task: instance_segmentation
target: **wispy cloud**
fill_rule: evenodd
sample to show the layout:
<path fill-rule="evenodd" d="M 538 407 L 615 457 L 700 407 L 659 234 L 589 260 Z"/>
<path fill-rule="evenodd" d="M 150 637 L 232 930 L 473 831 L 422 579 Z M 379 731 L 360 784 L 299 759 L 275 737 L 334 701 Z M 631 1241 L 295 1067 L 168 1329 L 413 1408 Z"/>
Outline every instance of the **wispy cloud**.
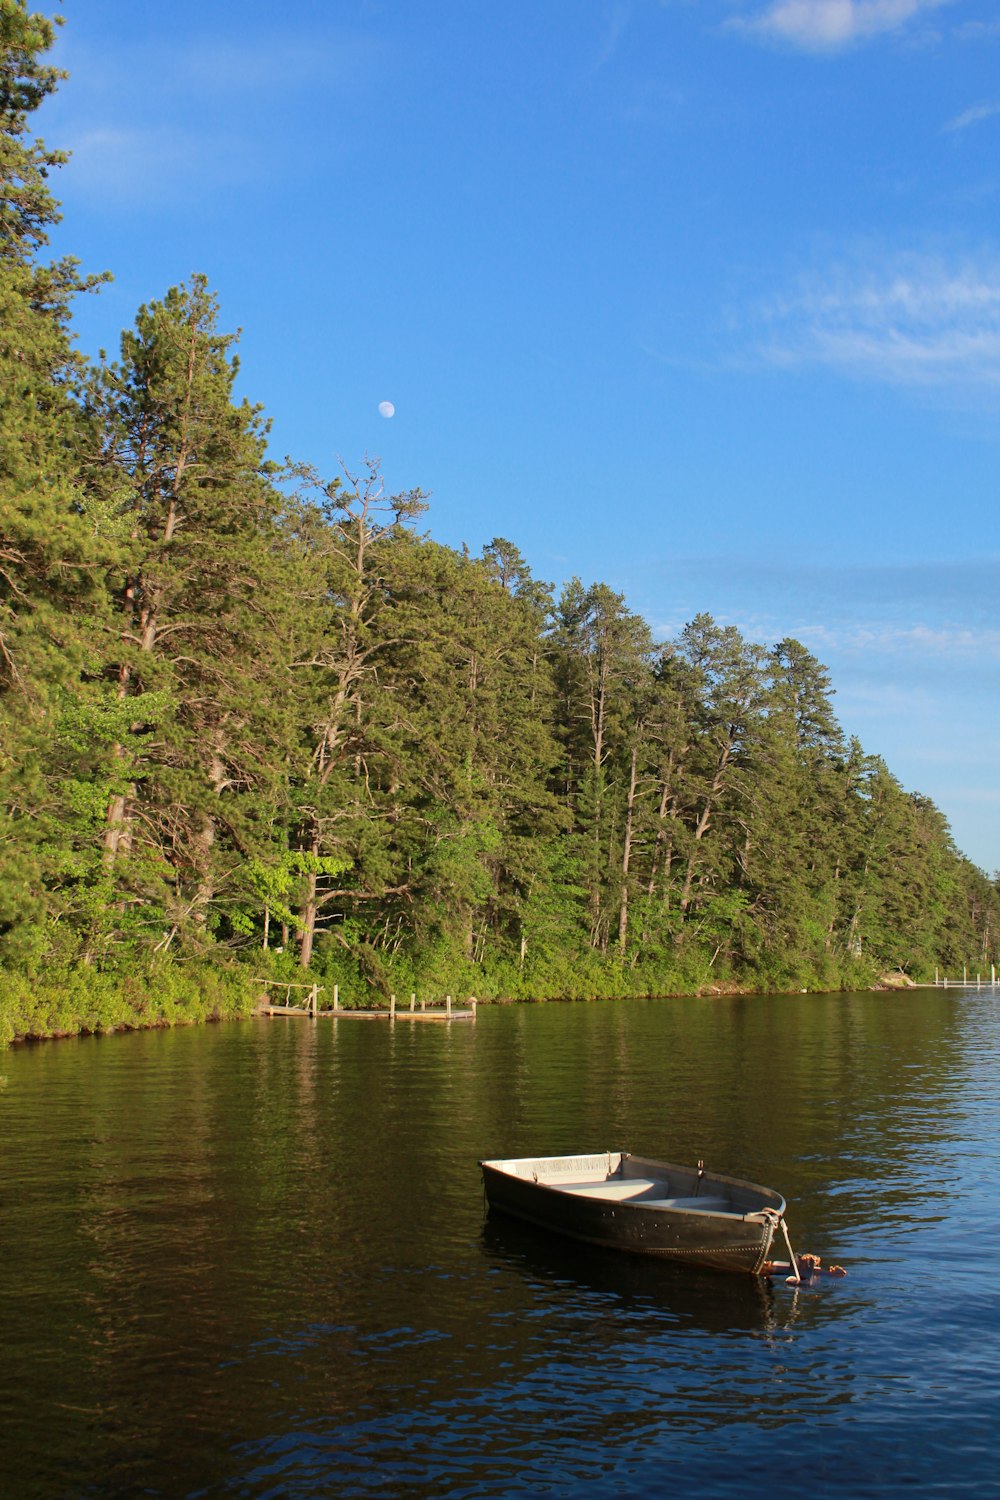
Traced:
<path fill-rule="evenodd" d="M 266 100 L 272 108 L 280 108 L 277 90 L 321 83 L 327 91 L 342 96 L 362 93 L 373 78 L 380 61 L 385 61 L 385 49 L 372 37 L 323 32 L 311 37 L 290 38 L 265 35 L 251 39 L 204 42 L 196 47 L 177 50 L 173 64 L 178 82 L 186 82 L 198 92 L 223 90 L 227 92 L 252 96 L 257 105 Z"/>
<path fill-rule="evenodd" d="M 747 638 L 767 643 L 789 636 L 802 642 L 821 659 L 859 656 L 869 662 L 877 661 L 883 672 L 889 659 L 917 664 L 926 672 L 932 663 L 971 664 L 983 672 L 1000 664 L 1000 630 L 979 630 L 960 623 L 929 624 L 923 623 L 896 624 L 875 618 L 827 623 L 789 613 L 782 617 L 737 610 L 729 615 L 717 614 L 719 624 L 735 624 Z M 677 617 L 660 619 L 653 628 L 658 639 L 671 640 L 683 627 L 684 621 Z"/>
<path fill-rule="evenodd" d="M 924 662 L 929 658 L 970 659 L 980 663 L 1000 662 L 1000 630 L 979 630 L 960 624 L 929 625 L 921 623 L 893 625 L 878 621 L 838 626 L 804 622 L 798 629 L 799 638 L 817 650 L 853 651 L 887 653 L 894 655 L 914 655 Z"/>
<path fill-rule="evenodd" d="M 802 276 L 792 290 L 760 306 L 757 353 L 774 366 L 824 366 L 845 374 L 900 385 L 990 387 L 1000 386 L 1000 254 L 994 253 L 954 261 L 938 255 L 870 256 L 866 264 L 857 261 Z"/>
<path fill-rule="evenodd" d="M 101 192 L 110 201 L 144 208 L 184 192 L 242 185 L 260 179 L 262 170 L 281 160 L 283 170 L 292 172 L 309 154 L 288 145 L 290 137 L 323 121 L 326 158 L 335 158 L 350 129 L 344 103 L 350 100 L 354 113 L 377 96 L 380 74 L 390 62 L 384 46 L 375 38 L 321 26 L 311 34 L 285 37 L 268 30 L 226 39 L 209 32 L 179 36 L 172 43 L 135 42 L 104 54 L 76 43 L 72 36 L 60 38 L 56 61 L 69 69 L 70 81 L 46 107 L 54 124 L 45 128 L 73 153 L 64 180 L 65 191 Z M 288 111 L 281 102 L 293 92 L 309 107 Z"/>
<path fill-rule="evenodd" d="M 617 50 L 620 41 L 632 19 L 633 5 L 627 0 L 618 0 L 612 8 L 598 54 L 592 66 L 591 72 L 597 73 L 611 61 Z"/>
<path fill-rule="evenodd" d="M 943 127 L 945 132 L 958 132 L 963 131 L 971 126 L 981 123 L 1000 114 L 1000 101 L 993 101 L 976 105 L 966 110 L 950 121 Z"/>
<path fill-rule="evenodd" d="M 238 138 L 224 133 L 209 139 L 182 128 L 166 125 L 154 126 L 86 126 L 78 134 L 68 133 L 69 162 L 63 181 L 66 192 L 99 193 L 106 201 L 126 202 L 133 206 L 159 204 L 164 192 L 174 190 L 177 183 L 196 181 L 202 186 L 253 180 L 253 165 Z"/>
<path fill-rule="evenodd" d="M 965 22 L 954 28 L 954 33 L 960 40 L 979 41 L 1000 37 L 1000 18 L 987 21 L 978 20 Z"/>
<path fill-rule="evenodd" d="M 657 79 L 636 79 L 631 82 L 629 93 L 622 98 L 618 113 L 622 121 L 630 125 L 648 125 L 661 126 L 674 122 L 685 101 L 685 94 L 679 89 Z"/>
<path fill-rule="evenodd" d="M 773 0 L 750 15 L 734 18 L 730 23 L 732 28 L 802 50 L 819 53 L 840 51 L 883 34 L 900 31 L 925 13 L 952 2 L 952 0 Z"/>
<path fill-rule="evenodd" d="M 723 623 L 732 623 L 753 640 L 772 642 L 791 634 L 820 656 L 859 657 L 877 660 L 909 658 L 926 669 L 933 663 L 960 668 L 992 669 L 1000 665 L 1000 632 L 993 603 L 1000 588 L 1000 556 L 966 560 L 884 565 L 842 563 L 753 561 L 743 557 L 709 557 L 671 560 L 669 572 L 671 592 L 675 595 L 676 613 L 657 616 L 655 629 L 662 638 L 673 637 L 696 609 L 708 608 Z"/>
<path fill-rule="evenodd" d="M 885 565 L 748 559 L 726 556 L 671 561 L 655 589 L 658 599 L 670 599 L 668 608 L 645 607 L 659 639 L 672 639 L 697 610 L 709 610 L 720 623 L 736 625 L 747 639 L 770 644 L 792 635 L 829 668 L 835 690 L 834 708 L 847 734 L 858 736 L 867 751 L 881 753 L 904 785 L 928 793 L 952 818 L 956 841 L 977 863 L 990 870 L 1000 865 L 1000 827 L 996 774 L 997 704 L 1000 699 L 1000 636 L 994 603 L 1000 592 L 1000 554 L 969 559 Z"/>

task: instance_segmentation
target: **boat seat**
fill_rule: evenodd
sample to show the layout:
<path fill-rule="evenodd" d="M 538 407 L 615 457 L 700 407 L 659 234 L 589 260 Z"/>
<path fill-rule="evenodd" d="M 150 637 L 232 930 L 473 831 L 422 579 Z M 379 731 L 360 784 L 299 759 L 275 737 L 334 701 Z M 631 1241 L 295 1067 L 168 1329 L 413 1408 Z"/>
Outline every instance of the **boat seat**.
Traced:
<path fill-rule="evenodd" d="M 677 1209 L 713 1213 L 721 1212 L 736 1213 L 740 1212 L 729 1199 L 704 1195 L 699 1197 L 647 1198 L 643 1200 L 645 1206 L 657 1208 Z"/>
<path fill-rule="evenodd" d="M 660 1209 L 677 1209 L 710 1213 L 741 1213 L 728 1198 L 707 1195 L 682 1197 L 662 1197 L 666 1183 L 648 1179 L 632 1178 L 579 1182 L 562 1182 L 545 1184 L 576 1195 L 614 1201 L 634 1202 L 645 1207 Z"/>
<path fill-rule="evenodd" d="M 643 1197 L 650 1192 L 662 1191 L 665 1184 L 646 1179 L 631 1178 L 578 1182 L 552 1182 L 544 1184 L 576 1195 L 625 1200 Z"/>

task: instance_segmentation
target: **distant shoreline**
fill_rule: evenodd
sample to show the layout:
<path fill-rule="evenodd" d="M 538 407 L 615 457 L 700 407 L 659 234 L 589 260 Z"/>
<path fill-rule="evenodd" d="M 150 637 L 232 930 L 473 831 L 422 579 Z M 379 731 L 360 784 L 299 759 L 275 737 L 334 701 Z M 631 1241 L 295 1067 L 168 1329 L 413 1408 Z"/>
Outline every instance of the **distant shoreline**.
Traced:
<path fill-rule="evenodd" d="M 485 998 L 455 995 L 456 1015 L 474 997 L 477 1007 L 544 1005 L 578 1005 L 622 1000 L 651 1002 L 659 1000 L 761 998 L 869 993 L 886 993 L 945 987 L 932 981 L 921 982 L 901 974 L 886 974 L 869 984 L 832 989 L 824 987 L 763 989 L 726 982 L 694 990 L 655 994 L 618 996 L 501 997 Z M 122 1033 L 162 1030 L 228 1021 L 261 1019 L 265 1014 L 261 997 L 257 995 L 252 1002 L 193 1013 L 176 1010 L 172 1015 L 120 1016 L 103 1024 L 57 1025 L 49 1029 L 38 1027 L 16 1031 L 5 1038 L 7 1046 L 20 1046 L 85 1037 L 108 1037 Z M 369 1008 L 384 1012 L 384 1020 L 392 1020 L 387 1002 Z M 347 1010 L 368 1008 L 347 1005 Z M 955 981 L 955 987 L 963 988 L 962 981 Z M 320 1016 L 329 1008 L 320 1007 Z M 977 988 L 967 983 L 964 988 Z M 982 987 L 990 988 L 988 980 Z M 284 1019 L 279 1014 L 272 1019 Z"/>

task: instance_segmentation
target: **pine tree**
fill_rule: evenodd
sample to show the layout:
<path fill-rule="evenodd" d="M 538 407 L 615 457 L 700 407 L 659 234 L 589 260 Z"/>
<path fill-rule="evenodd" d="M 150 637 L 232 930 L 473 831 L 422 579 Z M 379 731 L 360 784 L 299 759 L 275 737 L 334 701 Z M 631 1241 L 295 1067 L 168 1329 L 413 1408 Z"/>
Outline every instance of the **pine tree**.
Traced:
<path fill-rule="evenodd" d="M 620 810 L 612 793 L 629 774 L 630 749 L 625 750 L 623 767 L 622 746 L 636 722 L 636 697 L 646 679 L 654 647 L 647 622 L 628 611 L 624 598 L 601 583 L 586 588 L 575 578 L 562 591 L 553 642 L 555 677 L 561 699 L 566 750 L 566 793 L 574 808 L 581 876 L 587 887 L 591 945 L 604 953 L 620 929 L 621 887 L 618 871 Z M 609 883 L 608 871 L 616 871 Z"/>
<path fill-rule="evenodd" d="M 294 667 L 307 713 L 300 717 L 300 737 L 296 757 L 297 807 L 290 835 L 293 860 L 301 874 L 297 923 L 302 967 L 311 965 L 318 926 L 332 917 L 334 903 L 379 901 L 392 881 L 383 835 L 394 819 L 391 809 L 398 780 L 396 712 L 385 682 L 386 656 L 401 632 L 395 600 L 401 586 L 396 574 L 408 551 L 409 528 L 426 507 L 420 491 L 387 497 L 376 459 L 361 472 L 324 482 L 311 468 L 297 468 L 301 500 L 313 506 L 308 610 L 302 614 Z M 352 885 L 344 888 L 340 877 L 354 867 Z"/>
<path fill-rule="evenodd" d="M 118 886 L 139 929 L 167 948 L 179 934 L 211 931 L 222 871 L 229 880 L 256 849 L 266 819 L 253 801 L 274 772 L 268 740 L 268 668 L 279 674 L 282 551 L 280 523 L 283 508 L 265 457 L 265 427 L 258 407 L 234 401 L 235 339 L 217 328 L 217 304 L 203 276 L 139 310 L 134 328 L 123 333 L 120 362 L 101 369 L 88 395 L 88 413 L 101 442 L 89 469 L 91 484 L 116 511 L 124 538 L 112 594 L 115 619 L 101 671 L 108 761 L 104 771 L 116 782 L 106 805 L 102 860 Z"/>
<path fill-rule="evenodd" d="M 548 784 L 558 753 L 551 729 L 552 695 L 540 634 L 547 620 L 547 591 L 535 584 L 523 562 L 499 574 L 500 546 L 509 564 L 517 550 L 494 540 L 481 561 L 437 549 L 433 592 L 422 592 L 421 610 L 431 651 L 412 659 L 407 678 L 416 680 L 421 744 L 433 747 L 434 777 L 424 792 L 434 828 L 434 846 L 420 883 L 427 914 L 434 913 L 434 925 L 466 960 L 480 964 L 487 954 L 510 953 L 515 943 L 521 957 L 529 940 L 524 925 L 524 904 L 543 873 L 534 844 L 559 829 L 563 818 Z"/>
<path fill-rule="evenodd" d="M 740 883 L 747 893 L 754 945 L 745 955 L 749 961 L 763 962 L 776 982 L 830 968 L 831 935 L 835 925 L 840 836 L 837 819 L 845 745 L 830 700 L 831 689 L 828 671 L 798 642 L 787 638 L 770 651 L 767 663 L 771 686 L 750 765 L 752 792 L 746 812 Z"/>
<path fill-rule="evenodd" d="M 767 689 L 764 649 L 744 640 L 734 626 L 718 627 L 709 615 L 700 614 L 683 630 L 680 646 L 681 654 L 692 670 L 698 698 L 697 734 L 687 779 L 688 793 L 692 798 L 690 834 L 678 908 L 685 917 L 695 915 L 705 895 L 723 885 L 738 885 L 740 860 L 744 856 L 748 794 L 748 768 L 766 711 Z"/>
<path fill-rule="evenodd" d="M 91 658 L 102 607 L 107 543 L 101 514 L 88 495 L 80 474 L 83 430 L 77 396 L 84 365 L 72 349 L 69 322 L 72 298 L 104 279 L 83 277 L 70 257 L 47 263 L 40 258 L 60 214 L 47 180 L 66 157 L 30 136 L 30 117 L 64 75 L 40 60 L 53 42 L 53 25 L 17 0 L 0 0 L 0 799 L 7 813 L 0 843 L 0 926 L 9 952 L 23 961 L 48 953 L 49 919 L 64 913 L 78 879 L 79 846 L 89 838 L 90 814 L 86 792 L 75 779 L 71 751 L 59 727 L 72 712 L 81 674 Z"/>

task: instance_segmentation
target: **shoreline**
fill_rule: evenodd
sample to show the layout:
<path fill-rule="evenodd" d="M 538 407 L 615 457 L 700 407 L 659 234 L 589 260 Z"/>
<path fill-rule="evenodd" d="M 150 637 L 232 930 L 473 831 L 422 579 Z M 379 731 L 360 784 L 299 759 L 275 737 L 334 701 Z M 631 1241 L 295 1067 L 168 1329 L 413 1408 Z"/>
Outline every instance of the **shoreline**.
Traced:
<path fill-rule="evenodd" d="M 613 996 L 466 997 L 483 1007 L 554 1004 L 573 1005 L 625 1000 L 650 1003 L 661 1000 L 759 998 L 860 993 L 899 993 L 936 986 L 932 981 L 920 982 L 900 973 L 881 975 L 875 982 L 830 989 L 823 986 L 765 989 L 730 981 L 693 990 Z M 14 1031 L 0 1046 L 31 1046 L 48 1042 L 212 1024 L 261 1019 L 267 1016 L 265 998 L 259 995 L 251 1005 L 217 1006 L 203 1014 L 177 1014 L 114 1020 L 104 1024 Z M 383 1012 L 375 1018 L 392 1020 L 388 1004 L 380 999 L 379 1005 L 345 1007 L 362 1013 Z"/>

